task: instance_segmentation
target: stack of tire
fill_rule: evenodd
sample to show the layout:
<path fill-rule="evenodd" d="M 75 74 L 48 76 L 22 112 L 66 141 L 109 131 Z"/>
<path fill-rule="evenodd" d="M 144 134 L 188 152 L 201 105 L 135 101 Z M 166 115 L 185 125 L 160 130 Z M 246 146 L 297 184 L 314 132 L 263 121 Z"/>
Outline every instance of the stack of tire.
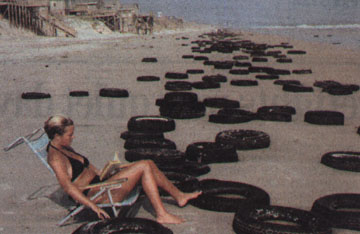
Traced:
<path fill-rule="evenodd" d="M 165 94 L 164 99 L 156 99 L 156 103 L 159 107 L 160 115 L 163 116 L 175 119 L 190 119 L 203 117 L 205 115 L 206 109 L 205 105 L 201 102 L 198 101 L 198 97 L 196 93 L 188 92 L 169 92 Z"/>
<path fill-rule="evenodd" d="M 142 160 L 152 160 L 179 189 L 186 192 L 194 191 L 198 189 L 198 182 L 195 177 L 208 173 L 210 170 L 209 166 L 196 162 L 190 162 L 185 160 L 185 153 L 176 149 L 175 143 L 165 138 L 163 133 L 175 130 L 175 121 L 171 118 L 159 116 L 135 116 L 130 118 L 127 125 L 128 131 L 122 133 L 121 138 L 125 139 L 124 149 L 126 147 L 125 159 L 130 162 Z M 161 191 L 161 195 L 165 195 L 165 191 Z"/>
<path fill-rule="evenodd" d="M 128 131 L 122 133 L 121 136 L 125 141 L 124 148 L 128 150 L 140 148 L 159 148 L 176 150 L 176 144 L 170 140 L 164 138 L 164 132 L 167 132 L 175 130 L 175 121 L 169 118 L 157 116 L 137 116 L 130 118 L 127 125 L 128 127 Z"/>

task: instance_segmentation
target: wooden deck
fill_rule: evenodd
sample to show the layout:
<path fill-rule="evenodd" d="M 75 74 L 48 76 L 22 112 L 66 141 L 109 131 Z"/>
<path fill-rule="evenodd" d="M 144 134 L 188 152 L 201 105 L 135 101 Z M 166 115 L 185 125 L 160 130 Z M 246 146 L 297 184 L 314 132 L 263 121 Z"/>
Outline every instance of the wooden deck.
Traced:
<path fill-rule="evenodd" d="M 0 5 L 7 5 L 12 4 L 21 6 L 32 7 L 45 7 L 49 6 L 49 1 L 47 0 L 0 0 Z"/>

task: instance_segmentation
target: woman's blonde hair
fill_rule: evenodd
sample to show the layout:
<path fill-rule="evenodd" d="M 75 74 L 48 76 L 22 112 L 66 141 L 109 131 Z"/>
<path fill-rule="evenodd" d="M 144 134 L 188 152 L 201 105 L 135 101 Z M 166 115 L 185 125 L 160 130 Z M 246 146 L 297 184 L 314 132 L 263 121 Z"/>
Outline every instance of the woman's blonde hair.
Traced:
<path fill-rule="evenodd" d="M 44 129 L 48 136 L 50 140 L 54 139 L 55 135 L 57 134 L 61 136 L 65 133 L 65 129 L 66 127 L 74 125 L 74 124 L 73 120 L 62 115 L 58 115 L 60 114 L 52 116 L 44 123 Z"/>

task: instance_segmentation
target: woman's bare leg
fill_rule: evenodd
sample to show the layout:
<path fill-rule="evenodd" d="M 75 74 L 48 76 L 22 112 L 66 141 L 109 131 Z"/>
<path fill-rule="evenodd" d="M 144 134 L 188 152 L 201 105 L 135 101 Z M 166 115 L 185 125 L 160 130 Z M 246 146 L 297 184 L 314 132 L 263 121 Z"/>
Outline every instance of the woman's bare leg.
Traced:
<path fill-rule="evenodd" d="M 181 191 L 169 181 L 167 177 L 161 172 L 153 161 L 149 160 L 147 161 L 146 161 L 150 166 L 155 179 L 158 186 L 162 188 L 170 194 L 177 202 L 180 207 L 182 207 L 186 205 L 188 201 L 197 197 L 202 193 L 200 192 L 188 193 L 184 193 Z"/>
<path fill-rule="evenodd" d="M 129 167 L 125 168 L 121 171 L 109 179 L 109 181 L 118 179 L 123 178 L 128 178 L 128 181 L 124 183 L 121 188 L 113 192 L 112 193 L 114 201 L 119 201 L 123 200 L 130 191 L 135 187 L 139 180 L 141 180 L 142 186 L 156 212 L 157 218 L 158 223 L 180 223 L 184 221 L 184 220 L 178 217 L 167 212 L 163 204 L 159 195 L 158 186 L 157 182 L 153 174 L 153 170 L 149 162 L 151 161 L 140 161 L 130 165 Z M 96 202 L 103 202 L 108 199 L 103 196 L 102 200 Z"/>

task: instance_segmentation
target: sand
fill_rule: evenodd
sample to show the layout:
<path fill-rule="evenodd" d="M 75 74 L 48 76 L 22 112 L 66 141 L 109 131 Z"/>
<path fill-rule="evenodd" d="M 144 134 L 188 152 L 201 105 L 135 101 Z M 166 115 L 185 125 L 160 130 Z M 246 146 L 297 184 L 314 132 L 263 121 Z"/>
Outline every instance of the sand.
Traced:
<path fill-rule="evenodd" d="M 181 59 L 182 55 L 191 54 L 190 41 L 199 39 L 199 35 L 216 29 L 204 26 L 188 29 L 168 31 L 148 36 L 124 35 L 110 36 L 106 35 L 96 36 L 86 35 L 82 38 L 43 38 L 34 36 L 0 35 L 1 100 L 1 122 L 0 141 L 4 147 L 14 139 L 42 126 L 45 120 L 52 114 L 62 113 L 71 117 L 76 123 L 76 137 L 73 143 L 74 148 L 89 158 L 96 166 L 101 167 L 112 158 L 115 151 L 120 151 L 120 158 L 124 161 L 124 141 L 119 137 L 120 133 L 127 130 L 127 121 L 134 115 L 158 115 L 159 111 L 154 99 L 163 97 L 166 92 L 164 74 L 169 71 L 184 72 L 188 69 L 204 69 L 206 74 L 225 74 L 229 80 L 240 78 L 221 70 L 216 70 L 197 61 Z M 268 192 L 271 198 L 271 204 L 310 210 L 313 202 L 321 196 L 336 193 L 359 193 L 360 174 L 332 169 L 320 164 L 321 156 L 327 152 L 343 150 L 358 151 L 359 136 L 356 132 L 359 123 L 358 92 L 348 96 L 332 96 L 315 87 L 314 93 L 285 93 L 271 81 L 259 81 L 259 87 L 234 87 L 228 82 L 213 90 L 194 90 L 201 100 L 208 97 L 223 97 L 240 101 L 241 108 L 253 111 L 263 105 L 292 105 L 298 111 L 290 123 L 280 122 L 258 121 L 232 125 L 208 123 L 208 115 L 217 112 L 215 108 L 207 108 L 206 117 L 190 120 L 176 120 L 176 130 L 164 135 L 175 142 L 178 149 L 184 152 L 188 144 L 199 141 L 214 141 L 217 132 L 230 129 L 247 129 L 264 131 L 270 135 L 271 143 L 270 148 L 248 151 L 238 151 L 239 163 L 211 164 L 211 172 L 198 179 L 212 178 L 242 182 L 257 186 Z M 0 213 L 0 233 L 70 233 L 78 227 L 79 223 L 61 227 L 55 225 L 68 211 L 47 197 L 58 189 L 57 181 L 24 144 L 10 151 L 1 153 L 0 162 Z M 358 84 L 360 51 L 339 45 L 300 41 L 280 36 L 242 32 L 240 38 L 260 43 L 277 44 L 288 41 L 296 49 L 308 51 L 306 55 L 294 55 L 292 64 L 280 64 L 273 61 L 259 65 L 272 66 L 285 69 L 312 69 L 312 75 L 289 75 L 281 79 L 297 79 L 310 87 L 316 80 L 330 80 Z M 177 233 L 233 233 L 232 224 L 234 214 L 201 210 L 189 205 L 180 209 L 166 199 L 165 206 L 171 212 L 185 218 L 188 222 L 178 225 L 165 225 Z M 304 113 L 309 110 L 335 110 L 345 113 L 345 126 L 319 126 L 304 122 Z M 99 88 L 114 87 L 127 89 L 131 97 L 124 99 L 111 99 L 98 97 Z M 48 100 L 21 100 L 21 93 L 30 91 L 49 92 L 53 97 Z M 67 95 L 72 90 L 87 90 L 91 95 L 86 98 L 72 98 Z M 162 78 L 159 82 L 137 82 L 136 78 L 142 75 L 154 75 Z M 207 55 L 210 59 L 227 60 L 239 53 L 229 54 L 214 53 Z M 141 208 L 136 217 L 155 219 L 145 204 L 145 208 Z M 158 63 L 141 63 L 143 57 L 157 57 Z M 202 75 L 190 75 L 191 82 L 201 80 Z M 333 233 L 355 233 L 357 232 L 338 229 Z M 184 36 L 190 40 L 176 40 Z M 254 79 L 254 74 L 247 77 Z"/>

